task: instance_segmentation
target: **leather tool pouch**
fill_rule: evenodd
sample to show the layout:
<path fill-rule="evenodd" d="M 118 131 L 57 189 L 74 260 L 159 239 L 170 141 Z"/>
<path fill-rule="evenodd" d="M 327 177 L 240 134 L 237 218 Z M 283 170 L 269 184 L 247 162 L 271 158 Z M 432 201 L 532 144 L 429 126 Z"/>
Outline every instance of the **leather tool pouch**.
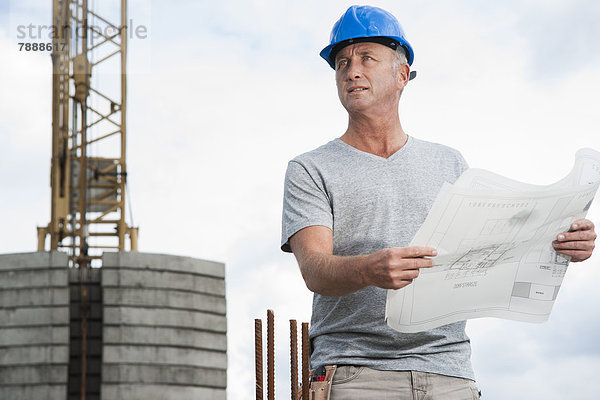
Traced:
<path fill-rule="evenodd" d="M 325 368 L 325 373 L 323 378 L 323 375 L 315 376 L 315 370 L 311 370 L 310 373 L 311 378 L 309 396 L 309 400 L 327 400 L 330 398 L 330 394 L 332 383 L 333 376 L 336 369 L 336 365 L 328 365 L 317 369 Z"/>

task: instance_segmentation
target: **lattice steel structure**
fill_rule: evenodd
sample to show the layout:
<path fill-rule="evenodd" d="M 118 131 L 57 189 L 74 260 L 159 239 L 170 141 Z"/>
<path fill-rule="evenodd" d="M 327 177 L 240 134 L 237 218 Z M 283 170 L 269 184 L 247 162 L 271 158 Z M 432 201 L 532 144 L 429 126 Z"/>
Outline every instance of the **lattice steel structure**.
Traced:
<path fill-rule="evenodd" d="M 73 266 L 82 267 L 93 265 L 100 266 L 102 254 L 105 250 L 125 250 L 126 234 L 131 238 L 131 250 L 137 250 L 137 228 L 128 227 L 125 221 L 126 165 L 126 100 L 127 0 L 113 0 L 107 14 L 118 14 L 114 16 L 102 15 L 100 11 L 91 9 L 87 0 L 53 0 L 53 46 L 52 51 L 53 73 L 51 186 L 52 190 L 51 221 L 47 227 L 38 228 L 38 250 L 45 250 L 47 235 L 51 236 L 49 250 L 62 250 L 69 254 Z M 103 0 L 98 6 L 110 3 Z M 98 82 L 102 77 L 102 87 Z"/>

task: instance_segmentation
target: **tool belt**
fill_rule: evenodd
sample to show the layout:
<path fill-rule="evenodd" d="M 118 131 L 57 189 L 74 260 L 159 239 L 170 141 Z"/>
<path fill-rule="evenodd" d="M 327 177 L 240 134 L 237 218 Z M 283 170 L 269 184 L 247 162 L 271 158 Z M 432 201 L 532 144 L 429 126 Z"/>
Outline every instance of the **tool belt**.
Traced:
<path fill-rule="evenodd" d="M 336 369 L 337 365 L 328 365 L 326 366 L 322 366 L 316 369 L 310 371 L 310 381 L 309 400 L 329 400 L 332 383 L 332 379 Z"/>

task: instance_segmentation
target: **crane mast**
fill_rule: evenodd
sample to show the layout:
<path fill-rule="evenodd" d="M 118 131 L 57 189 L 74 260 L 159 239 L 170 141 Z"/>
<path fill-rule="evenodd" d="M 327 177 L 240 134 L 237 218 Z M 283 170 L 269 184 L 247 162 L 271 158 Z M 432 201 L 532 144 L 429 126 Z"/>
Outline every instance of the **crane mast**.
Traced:
<path fill-rule="evenodd" d="M 50 237 L 49 249 L 64 251 L 70 255 L 71 265 L 77 267 L 100 266 L 103 251 L 125 251 L 126 234 L 131 239 L 130 250 L 137 250 L 137 228 L 129 227 L 125 221 L 125 201 L 127 173 L 126 162 L 126 101 L 127 1 L 123 0 L 113 8 L 111 17 L 89 8 L 88 0 L 53 0 L 52 95 L 51 219 L 47 227 L 38 228 L 38 251 L 46 250 L 47 235 Z M 92 77 L 102 77 L 102 87 L 95 83 Z"/>

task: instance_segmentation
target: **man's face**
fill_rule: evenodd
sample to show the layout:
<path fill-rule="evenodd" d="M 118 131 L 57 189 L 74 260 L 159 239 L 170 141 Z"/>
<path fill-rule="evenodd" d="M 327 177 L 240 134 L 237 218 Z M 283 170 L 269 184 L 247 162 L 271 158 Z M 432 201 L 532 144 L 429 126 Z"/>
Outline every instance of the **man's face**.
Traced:
<path fill-rule="evenodd" d="M 340 100 L 349 113 L 358 112 L 365 112 L 376 109 L 385 112 L 390 107 L 397 107 L 400 94 L 408 79 L 409 67 L 405 65 L 398 67 L 396 62 L 396 56 L 393 50 L 386 46 L 377 43 L 363 42 L 346 46 L 336 54 L 336 83 Z"/>

